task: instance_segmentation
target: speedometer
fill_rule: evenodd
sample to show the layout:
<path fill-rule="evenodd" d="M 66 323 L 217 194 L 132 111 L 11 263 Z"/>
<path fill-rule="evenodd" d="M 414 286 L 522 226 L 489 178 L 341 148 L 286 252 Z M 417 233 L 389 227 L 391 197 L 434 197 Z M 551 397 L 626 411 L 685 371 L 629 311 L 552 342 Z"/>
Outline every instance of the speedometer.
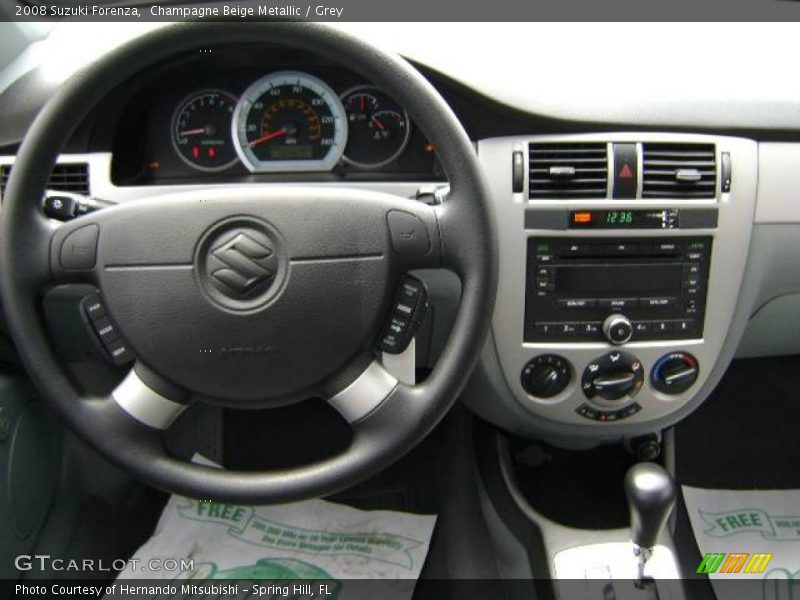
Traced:
<path fill-rule="evenodd" d="M 233 123 L 233 138 L 237 153 L 244 164 L 253 172 L 304 171 L 329 171 L 340 159 L 347 141 L 347 128 L 345 112 L 341 102 L 334 91 L 320 79 L 305 73 L 294 71 L 284 71 L 265 76 L 252 84 L 243 92 L 234 112 Z"/>

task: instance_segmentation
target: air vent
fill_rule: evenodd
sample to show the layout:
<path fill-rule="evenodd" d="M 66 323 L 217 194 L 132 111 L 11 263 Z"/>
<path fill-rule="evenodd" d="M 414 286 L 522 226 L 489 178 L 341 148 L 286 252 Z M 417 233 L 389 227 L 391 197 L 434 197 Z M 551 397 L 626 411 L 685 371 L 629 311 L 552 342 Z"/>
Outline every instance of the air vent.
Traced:
<path fill-rule="evenodd" d="M 88 164 L 84 163 L 64 163 L 55 165 L 47 185 L 47 190 L 66 192 L 88 196 L 90 195 Z M 7 182 L 10 176 L 11 165 L 0 165 L 0 198 L 4 195 Z"/>
<path fill-rule="evenodd" d="M 578 199 L 607 198 L 608 160 L 606 143 L 531 143 L 529 147 L 529 199 L 562 198 Z"/>
<path fill-rule="evenodd" d="M 715 198 L 716 194 L 716 159 L 715 146 L 710 144 L 654 143 L 644 143 L 643 148 L 643 179 L 642 198 L 667 198 L 690 199 Z"/>

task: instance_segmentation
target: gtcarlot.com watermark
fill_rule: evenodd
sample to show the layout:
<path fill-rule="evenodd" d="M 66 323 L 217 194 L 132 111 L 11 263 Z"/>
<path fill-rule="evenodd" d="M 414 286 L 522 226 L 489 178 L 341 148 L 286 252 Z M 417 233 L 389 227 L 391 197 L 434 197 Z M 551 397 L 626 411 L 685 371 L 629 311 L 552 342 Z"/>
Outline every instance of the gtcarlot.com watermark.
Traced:
<path fill-rule="evenodd" d="M 106 561 L 99 559 L 66 559 L 54 557 L 50 555 L 18 555 L 15 559 L 15 567 L 21 571 L 29 571 L 34 570 L 56 572 L 117 572 L 128 569 L 139 572 L 147 572 L 152 573 L 194 571 L 194 559 L 153 558 L 146 560 L 135 558 Z"/>

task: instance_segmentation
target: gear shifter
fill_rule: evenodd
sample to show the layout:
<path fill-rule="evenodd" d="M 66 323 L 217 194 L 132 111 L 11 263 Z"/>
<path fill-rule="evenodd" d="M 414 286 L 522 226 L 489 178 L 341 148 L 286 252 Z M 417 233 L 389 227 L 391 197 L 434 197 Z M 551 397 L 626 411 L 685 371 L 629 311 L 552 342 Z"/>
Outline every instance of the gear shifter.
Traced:
<path fill-rule="evenodd" d="M 642 548 L 649 549 L 655 545 L 659 536 L 674 505 L 676 495 L 674 481 L 668 472 L 658 464 L 648 462 L 636 464 L 629 469 L 625 478 L 625 489 L 630 511 L 631 537 L 633 543 Z"/>
<path fill-rule="evenodd" d="M 648 462 L 636 464 L 629 469 L 625 478 L 625 490 L 629 505 L 630 515 L 631 538 L 635 546 L 635 554 L 639 557 L 638 580 L 639 587 L 648 587 L 654 583 L 644 576 L 645 564 L 650 557 L 675 502 L 676 491 L 673 479 L 667 471 L 658 464 Z"/>

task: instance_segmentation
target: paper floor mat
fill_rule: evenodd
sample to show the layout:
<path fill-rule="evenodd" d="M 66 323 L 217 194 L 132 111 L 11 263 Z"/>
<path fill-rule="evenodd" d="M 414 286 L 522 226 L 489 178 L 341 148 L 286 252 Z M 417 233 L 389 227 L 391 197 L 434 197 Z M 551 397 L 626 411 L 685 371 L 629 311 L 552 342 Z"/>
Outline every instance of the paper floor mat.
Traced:
<path fill-rule="evenodd" d="M 762 580 L 762 585 L 748 584 L 753 600 L 770 600 L 782 598 L 800 599 L 800 490 L 711 490 L 683 486 L 682 490 L 693 531 L 703 558 L 697 570 L 708 574 L 719 600 L 725 600 L 732 588 L 728 580 Z"/>
<path fill-rule="evenodd" d="M 356 584 L 349 586 L 347 580 L 387 580 L 387 586 L 380 596 L 381 600 L 409 600 L 428 551 L 436 517 L 388 511 L 364 511 L 320 500 L 313 500 L 283 505 L 256 507 L 231 505 L 172 496 L 166 506 L 153 535 L 134 555 L 136 561 L 120 573 L 116 584 L 132 584 L 136 579 L 159 585 L 169 582 L 176 587 L 176 598 L 203 598 L 202 588 L 182 588 L 182 584 L 228 583 L 232 580 L 281 580 L 302 579 L 314 584 L 313 589 L 293 590 L 292 581 L 285 581 L 288 590 L 275 588 L 271 593 L 252 595 L 270 598 L 324 598 L 328 600 L 348 600 L 362 596 Z M 224 597 L 248 597 L 246 588 L 234 593 L 229 589 Z M 374 598 L 377 588 L 374 582 L 368 589 Z M 319 585 L 327 586 L 320 593 Z"/>

